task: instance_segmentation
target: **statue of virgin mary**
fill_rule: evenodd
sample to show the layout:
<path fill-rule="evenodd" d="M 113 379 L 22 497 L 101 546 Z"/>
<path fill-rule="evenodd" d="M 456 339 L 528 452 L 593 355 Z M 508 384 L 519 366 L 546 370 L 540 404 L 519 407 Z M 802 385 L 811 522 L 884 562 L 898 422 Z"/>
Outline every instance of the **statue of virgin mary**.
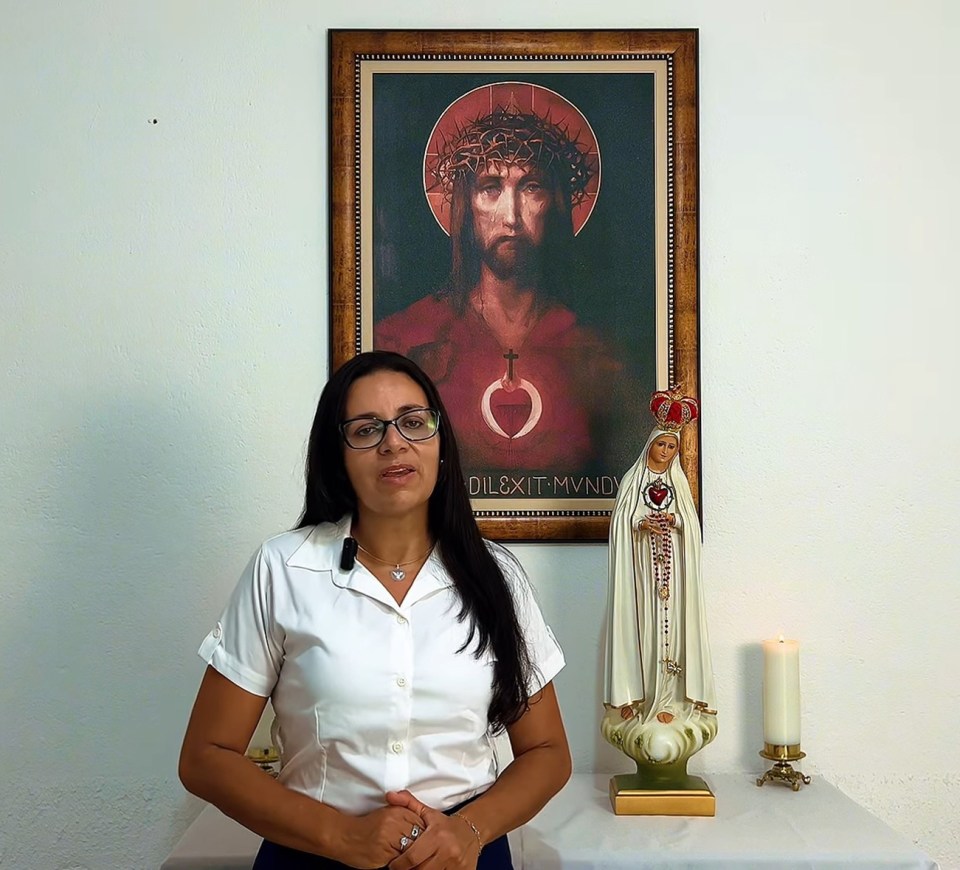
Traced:
<path fill-rule="evenodd" d="M 676 787 L 686 776 L 686 761 L 715 737 L 717 731 L 714 686 L 701 578 L 701 534 L 697 511 L 680 459 L 680 428 L 698 416 L 697 402 L 673 392 L 656 392 L 650 405 L 657 420 L 638 459 L 621 481 L 609 533 L 609 570 L 603 736 L 637 762 L 637 775 L 662 788 Z"/>

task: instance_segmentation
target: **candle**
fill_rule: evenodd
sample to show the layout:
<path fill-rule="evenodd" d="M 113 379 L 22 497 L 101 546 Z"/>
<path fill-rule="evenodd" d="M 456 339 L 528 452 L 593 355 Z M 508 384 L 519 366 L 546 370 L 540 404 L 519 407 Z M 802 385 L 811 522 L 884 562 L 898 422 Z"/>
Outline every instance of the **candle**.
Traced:
<path fill-rule="evenodd" d="M 763 732 L 765 744 L 788 746 L 800 746 L 799 642 L 795 640 L 785 640 L 782 636 L 777 640 L 763 641 L 764 661 L 763 702 Z"/>

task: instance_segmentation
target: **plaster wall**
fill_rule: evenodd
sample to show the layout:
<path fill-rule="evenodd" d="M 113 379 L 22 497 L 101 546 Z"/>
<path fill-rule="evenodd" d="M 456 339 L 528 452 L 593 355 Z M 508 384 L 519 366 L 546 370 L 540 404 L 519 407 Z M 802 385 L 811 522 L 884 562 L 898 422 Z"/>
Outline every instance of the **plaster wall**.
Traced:
<path fill-rule="evenodd" d="M 179 741 L 203 666 L 194 652 L 258 541 L 292 524 L 298 512 L 305 436 L 327 371 L 326 222 L 326 29 L 330 27 L 700 27 L 702 421 L 705 573 L 721 720 L 719 738 L 696 762 L 705 773 L 761 769 L 760 639 L 782 632 L 801 639 L 805 771 L 828 778 L 950 868 L 960 866 L 954 803 L 960 780 L 955 724 L 960 692 L 953 674 L 960 603 L 958 422 L 953 386 L 960 368 L 958 284 L 954 267 L 960 121 L 954 109 L 960 81 L 952 48 L 960 38 L 960 10 L 947 1 L 764 3 L 758 0 L 580 3 L 568 0 L 449 2 L 440 10 L 386 0 L 358 0 L 347 7 L 298 0 L 147 4 L 0 0 L 0 553 L 0 730 L 5 746 L 0 803 L 0 866 L 14 868 L 155 868 L 201 807 L 175 780 Z M 623 770 L 623 761 L 598 736 L 606 549 L 599 545 L 517 545 L 570 662 L 557 683 L 578 770 Z"/>

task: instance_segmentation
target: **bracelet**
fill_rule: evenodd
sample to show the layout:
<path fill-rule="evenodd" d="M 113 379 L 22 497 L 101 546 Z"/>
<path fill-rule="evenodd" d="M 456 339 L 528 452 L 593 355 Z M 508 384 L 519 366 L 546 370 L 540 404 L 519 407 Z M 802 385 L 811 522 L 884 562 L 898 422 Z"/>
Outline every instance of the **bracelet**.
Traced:
<path fill-rule="evenodd" d="M 481 851 L 482 853 L 483 845 L 481 834 L 476 825 L 468 818 L 458 811 L 451 814 L 459 818 L 467 824 L 476 836 L 478 844 L 478 855 Z"/>

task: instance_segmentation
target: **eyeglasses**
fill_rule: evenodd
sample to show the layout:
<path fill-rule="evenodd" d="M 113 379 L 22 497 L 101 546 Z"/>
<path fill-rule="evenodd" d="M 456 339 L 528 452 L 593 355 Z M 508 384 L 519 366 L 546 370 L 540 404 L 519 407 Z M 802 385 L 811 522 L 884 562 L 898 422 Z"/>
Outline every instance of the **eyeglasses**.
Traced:
<path fill-rule="evenodd" d="M 359 450 L 377 447 L 384 440 L 388 425 L 393 425 L 401 436 L 409 442 L 423 442 L 435 436 L 439 430 L 440 415 L 437 410 L 430 408 L 418 408 L 406 412 L 391 420 L 384 420 L 374 417 L 362 417 L 344 421 L 339 427 L 344 440 L 348 447 Z"/>

